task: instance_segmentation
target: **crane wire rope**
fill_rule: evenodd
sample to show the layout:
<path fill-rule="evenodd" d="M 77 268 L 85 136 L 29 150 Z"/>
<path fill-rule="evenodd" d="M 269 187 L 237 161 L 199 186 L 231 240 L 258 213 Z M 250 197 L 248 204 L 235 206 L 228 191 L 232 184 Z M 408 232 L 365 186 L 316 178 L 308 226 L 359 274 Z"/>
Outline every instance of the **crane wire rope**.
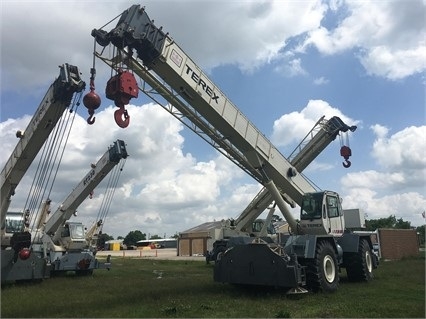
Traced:
<path fill-rule="evenodd" d="M 35 175 L 25 204 L 26 212 L 28 212 L 29 217 L 29 221 L 33 223 L 33 228 L 35 222 L 36 208 L 44 188 L 45 190 L 46 184 L 47 173 L 52 163 L 54 157 L 52 154 L 54 151 L 55 145 L 58 140 L 59 133 L 62 129 L 64 121 L 62 115 L 60 120 L 56 126 L 43 146 L 43 149 Z"/>
<path fill-rule="evenodd" d="M 110 175 L 108 181 L 107 188 L 103 199 L 99 209 L 97 217 L 95 222 L 102 221 L 102 222 L 99 228 L 99 232 L 101 231 L 105 222 L 111 206 L 112 200 L 114 196 L 117 184 L 126 161 L 126 159 L 122 159 L 119 165 L 115 166 L 114 170 Z"/>
<path fill-rule="evenodd" d="M 80 92 L 79 94 L 75 95 L 68 112 L 64 112 L 60 118 L 59 124 L 55 126 L 53 133 L 44 144 L 43 149 L 30 190 L 25 203 L 25 211 L 28 212 L 29 228 L 33 230 L 38 216 L 40 212 L 40 208 L 42 204 L 42 199 L 45 198 L 47 191 L 47 199 L 49 199 L 51 194 L 64 153 L 76 115 L 78 107 L 80 104 L 82 93 Z"/>

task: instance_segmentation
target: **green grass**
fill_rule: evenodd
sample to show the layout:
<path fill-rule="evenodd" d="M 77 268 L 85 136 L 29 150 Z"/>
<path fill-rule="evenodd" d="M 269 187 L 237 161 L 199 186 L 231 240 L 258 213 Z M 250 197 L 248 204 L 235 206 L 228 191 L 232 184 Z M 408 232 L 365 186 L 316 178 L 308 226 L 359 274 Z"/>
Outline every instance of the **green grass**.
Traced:
<path fill-rule="evenodd" d="M 78 277 L 73 275 L 51 278 L 39 283 L 15 284 L 2 287 L 1 296 L 1 318 L 37 318 L 69 317 L 80 318 L 88 317 L 117 318 L 193 317 L 222 318 L 228 317 L 239 318 L 301 318 L 313 317 L 354 318 L 378 317 L 387 318 L 425 318 L 425 260 L 423 256 L 418 258 L 410 258 L 399 261 L 383 262 L 375 272 L 375 279 L 368 283 L 348 283 L 343 270 L 339 290 L 332 294 L 308 294 L 293 296 L 286 295 L 282 290 L 268 289 L 245 289 L 225 284 L 214 283 L 212 278 L 213 266 L 201 261 L 169 261 L 153 259 L 113 259 L 113 267 L 110 271 L 99 270 L 89 277 Z"/>

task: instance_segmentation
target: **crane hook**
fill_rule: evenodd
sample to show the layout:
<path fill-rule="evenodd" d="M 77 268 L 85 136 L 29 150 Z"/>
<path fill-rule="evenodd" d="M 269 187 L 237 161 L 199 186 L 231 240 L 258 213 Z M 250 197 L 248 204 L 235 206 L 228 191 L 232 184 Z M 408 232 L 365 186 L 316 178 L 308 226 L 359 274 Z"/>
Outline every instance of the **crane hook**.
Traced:
<path fill-rule="evenodd" d="M 349 168 L 351 165 L 351 161 L 350 163 L 349 158 L 352 154 L 351 155 L 351 150 L 349 146 L 343 145 L 340 150 L 340 152 L 341 156 L 346 160 L 342 163 L 345 168 Z"/>
<path fill-rule="evenodd" d="M 351 166 L 351 162 L 350 161 L 346 159 L 343 163 L 342 163 L 345 168 L 349 168 Z"/>
<path fill-rule="evenodd" d="M 92 109 L 90 109 L 88 110 L 89 114 L 89 118 L 88 116 L 87 122 L 89 125 L 93 125 L 95 122 L 96 117 L 94 117 L 94 110 Z"/>
<path fill-rule="evenodd" d="M 126 128 L 129 124 L 130 118 L 126 109 L 124 109 L 124 105 L 123 107 L 121 107 L 117 110 L 114 112 L 114 116 L 116 124 L 120 127 L 122 128 Z"/>
<path fill-rule="evenodd" d="M 90 86 L 90 90 L 83 98 L 83 102 L 84 106 L 88 109 L 89 117 L 86 122 L 91 125 L 95 123 L 95 119 L 93 116 L 96 109 L 99 108 L 100 104 L 101 104 L 101 100 L 99 96 L 95 91 L 94 79 L 95 77 L 96 71 L 93 67 L 91 70 Z"/>
<path fill-rule="evenodd" d="M 138 98 L 138 86 L 136 80 L 134 76 L 131 72 L 119 69 L 117 74 L 112 77 L 108 80 L 107 85 L 105 92 L 107 98 L 113 100 L 115 104 L 119 109 L 115 111 L 114 116 L 116 122 L 118 126 L 122 128 L 126 128 L 129 124 L 130 117 L 124 107 L 128 104 L 131 98 Z"/>

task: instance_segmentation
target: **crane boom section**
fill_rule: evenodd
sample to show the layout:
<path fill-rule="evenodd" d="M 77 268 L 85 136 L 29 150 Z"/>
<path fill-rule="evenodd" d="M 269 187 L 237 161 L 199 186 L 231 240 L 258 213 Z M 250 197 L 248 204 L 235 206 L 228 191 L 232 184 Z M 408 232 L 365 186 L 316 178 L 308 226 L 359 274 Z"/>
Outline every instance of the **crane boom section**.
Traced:
<path fill-rule="evenodd" d="M 15 194 L 15 189 L 25 174 L 34 159 L 61 117 L 66 108 L 70 105 L 74 93 L 81 92 L 85 89 L 85 82 L 81 80 L 78 68 L 69 64 L 65 64 L 60 67 L 60 75 L 50 86 L 38 108 L 24 132 L 18 132 L 17 135 L 20 139 L 1 172 L 1 220 L 3 224 L 9 206 L 11 197 Z"/>
<path fill-rule="evenodd" d="M 225 95 L 172 39 L 153 24 L 143 9 L 136 5 L 130 8 L 123 13 L 116 27 L 108 33 L 104 31 L 95 30 L 91 31 L 98 43 L 104 46 L 110 42 L 121 50 L 126 47 L 130 54 L 135 49 L 144 65 L 165 81 L 173 90 L 177 94 L 190 104 L 192 108 L 216 129 L 234 146 L 243 154 L 242 161 L 256 169 L 262 169 L 264 174 L 262 184 L 272 179 L 282 193 L 287 195 L 286 198 L 293 207 L 295 203 L 300 204 L 304 193 L 316 191 L 315 189 L 303 175 L 297 174 L 296 170 L 278 150 L 256 127 Z M 144 72 L 137 73 L 140 77 L 144 77 Z M 121 61 L 126 64 L 126 57 Z"/>
<path fill-rule="evenodd" d="M 175 90 L 183 92 L 183 97 L 216 128 L 238 149 L 244 154 L 247 161 L 255 168 L 263 168 L 269 179 L 272 179 L 279 188 L 297 203 L 301 203 L 302 195 L 307 192 L 314 192 L 315 190 L 307 180 L 300 173 L 290 177 L 288 173 L 293 167 L 279 151 L 256 127 L 219 89 L 207 76 L 171 39 L 167 38 L 163 49 L 162 58 L 152 67 L 159 76 L 166 78 L 168 82 Z"/>
<path fill-rule="evenodd" d="M 105 153 L 98 161 L 96 164 L 92 164 L 92 168 L 80 182 L 76 187 L 67 197 L 56 211 L 54 212 L 46 223 L 44 230 L 46 234 L 54 234 L 63 223 L 67 221 L 76 211 L 78 207 L 89 195 L 94 189 L 113 168 L 119 163 L 121 159 L 125 159 L 128 155 L 124 141 L 118 139 Z"/>
<path fill-rule="evenodd" d="M 302 141 L 290 155 L 288 159 L 298 172 L 302 172 L 341 132 L 347 132 L 349 129 L 352 133 L 358 128 L 355 126 L 350 126 L 344 123 L 339 117 L 335 116 L 327 120 L 323 115 L 317 122 L 311 130 Z"/>
<path fill-rule="evenodd" d="M 355 126 L 349 126 L 343 122 L 340 118 L 335 116 L 328 120 L 323 115 L 315 124 L 311 130 L 291 154 L 288 159 L 293 167 L 300 173 L 335 139 L 340 132 L 355 131 L 357 127 Z M 264 187 L 256 196 L 243 212 L 237 217 L 235 224 L 240 228 L 245 227 L 253 222 L 260 214 L 264 210 L 272 203 L 273 199 L 270 193 Z"/>

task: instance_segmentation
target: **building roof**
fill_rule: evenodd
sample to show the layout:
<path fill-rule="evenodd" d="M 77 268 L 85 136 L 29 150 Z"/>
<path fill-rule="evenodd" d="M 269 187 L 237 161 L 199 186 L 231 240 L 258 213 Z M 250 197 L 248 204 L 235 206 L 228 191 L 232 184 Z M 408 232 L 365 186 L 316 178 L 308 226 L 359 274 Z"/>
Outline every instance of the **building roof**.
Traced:
<path fill-rule="evenodd" d="M 207 231 L 214 229 L 221 228 L 222 226 L 222 221 L 214 221 L 212 222 L 207 222 L 194 227 L 187 230 L 181 232 L 181 234 L 184 233 L 191 233 Z"/>

